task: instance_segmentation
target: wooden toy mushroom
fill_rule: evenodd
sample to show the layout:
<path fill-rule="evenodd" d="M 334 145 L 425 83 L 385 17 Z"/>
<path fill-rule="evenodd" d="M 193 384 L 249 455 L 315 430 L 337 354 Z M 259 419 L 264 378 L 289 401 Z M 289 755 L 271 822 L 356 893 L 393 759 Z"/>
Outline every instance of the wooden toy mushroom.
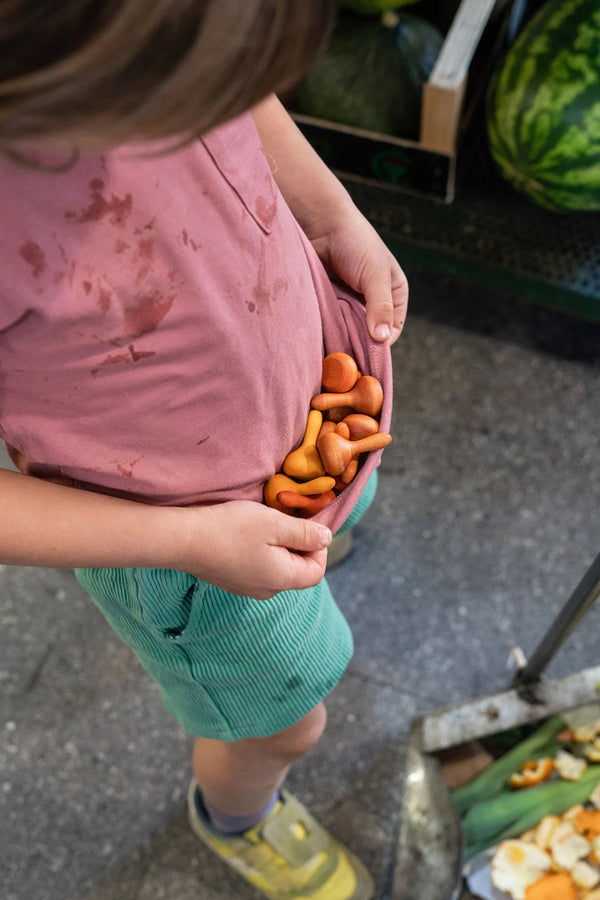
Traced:
<path fill-rule="evenodd" d="M 336 423 L 327 419 L 326 421 L 323 421 L 319 434 L 319 438 L 324 434 L 330 432 L 334 432 L 336 428 Z M 318 444 L 318 438 L 317 441 Z"/>
<path fill-rule="evenodd" d="M 348 486 L 354 478 L 358 469 L 358 458 L 352 459 L 340 476 L 337 477 L 335 483 L 335 490 L 340 492 Z"/>
<path fill-rule="evenodd" d="M 383 433 L 378 433 L 356 441 L 347 440 L 335 432 L 329 432 L 321 436 L 318 441 L 317 447 L 326 471 L 333 476 L 340 476 L 352 460 L 356 458 L 362 453 L 381 449 L 391 443 L 391 435 Z"/>
<path fill-rule="evenodd" d="M 323 434 L 331 432 L 336 432 L 346 439 L 350 439 L 350 430 L 347 424 L 343 422 L 336 423 L 331 421 L 323 421 L 318 437 L 319 439 Z"/>
<path fill-rule="evenodd" d="M 280 491 L 277 495 L 276 500 L 290 511 L 300 511 L 306 515 L 311 516 L 319 512 L 336 498 L 336 493 L 332 490 L 319 495 L 304 496 L 292 491 Z"/>
<path fill-rule="evenodd" d="M 354 359 L 346 353 L 339 352 L 335 352 L 326 356 L 323 361 L 322 380 L 322 385 L 325 391 L 330 392 L 346 392 L 352 389 L 355 385 L 358 379 L 358 370 L 357 365 Z"/>
<path fill-rule="evenodd" d="M 277 497 L 278 493 L 284 491 L 291 491 L 305 496 L 322 494 L 333 489 L 335 482 L 335 478 L 326 476 L 318 477 L 302 483 L 297 482 L 282 473 L 277 473 L 266 482 L 264 489 L 264 497 L 266 505 L 284 512 L 289 511 L 284 505 L 278 502 Z"/>
<path fill-rule="evenodd" d="M 383 403 L 383 390 L 378 380 L 374 376 L 364 375 L 358 381 L 352 390 L 344 393 L 322 393 L 315 396 L 311 402 L 312 408 L 323 411 L 344 405 L 351 407 L 354 411 L 376 417 L 380 411 Z"/>
<path fill-rule="evenodd" d="M 343 419 L 341 424 L 347 424 L 349 431 L 350 440 L 358 440 L 379 432 L 379 424 L 377 420 L 370 416 L 359 413 L 352 413 Z"/>
<path fill-rule="evenodd" d="M 304 481 L 326 475 L 316 446 L 316 442 L 322 425 L 322 413 L 317 410 L 311 410 L 308 415 L 307 424 L 303 440 L 300 446 L 286 457 L 283 463 L 283 470 L 286 475 Z"/>
<path fill-rule="evenodd" d="M 342 421 L 346 417 L 354 412 L 352 408 L 348 406 L 339 406 L 331 408 L 327 412 L 328 420 L 336 423 Z"/>

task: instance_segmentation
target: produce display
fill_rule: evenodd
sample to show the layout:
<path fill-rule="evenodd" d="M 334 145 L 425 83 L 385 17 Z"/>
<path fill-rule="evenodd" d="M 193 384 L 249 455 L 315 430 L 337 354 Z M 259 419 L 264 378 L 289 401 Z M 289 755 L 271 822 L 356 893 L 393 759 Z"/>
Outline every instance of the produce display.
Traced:
<path fill-rule="evenodd" d="M 555 211 L 600 211 L 600 5 L 597 0 L 549 0 L 524 28 L 491 81 L 487 99 L 487 120 L 490 149 L 504 176 L 515 188 L 542 206 Z"/>
<path fill-rule="evenodd" d="M 514 839 L 503 841 L 496 850 L 491 861 L 491 883 L 514 900 L 600 900 L 600 807 L 587 809 L 581 804 L 575 804 L 562 815 L 546 815 L 537 826 Z"/>
<path fill-rule="evenodd" d="M 361 375 L 353 358 L 346 353 L 331 353 L 323 361 L 322 384 L 323 391 L 312 399 L 304 436 L 300 446 L 289 453 L 282 464 L 283 472 L 277 473 L 268 480 L 264 488 L 264 500 L 267 505 L 292 515 L 308 516 L 314 515 L 335 499 L 355 477 L 363 454 L 386 447 L 392 440 L 390 435 L 379 431 L 378 417 L 383 403 L 383 390 L 378 380 L 370 375 Z"/>
<path fill-rule="evenodd" d="M 442 34 L 427 21 L 407 13 L 400 13 L 371 19 L 347 13 L 340 15 L 327 50 L 297 87 L 294 106 L 297 112 L 323 119 L 379 133 L 417 139 L 419 135 L 422 86 L 429 76 L 443 42 Z"/>
<path fill-rule="evenodd" d="M 497 896 L 521 900 L 600 900 L 600 765 L 595 764 L 600 760 L 600 705 L 594 704 L 548 720 L 532 735 L 496 761 L 469 783 L 457 789 L 453 794 L 462 822 L 467 861 L 489 849 L 490 880 Z"/>

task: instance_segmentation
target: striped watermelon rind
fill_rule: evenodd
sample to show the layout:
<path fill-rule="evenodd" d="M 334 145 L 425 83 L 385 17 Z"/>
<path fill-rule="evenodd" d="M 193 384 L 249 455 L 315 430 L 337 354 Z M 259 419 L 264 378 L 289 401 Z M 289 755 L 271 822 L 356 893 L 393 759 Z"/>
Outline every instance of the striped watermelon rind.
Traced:
<path fill-rule="evenodd" d="M 505 178 L 539 205 L 555 211 L 600 211 L 600 0 L 550 0 L 525 27 L 491 80 L 487 97 L 487 121 L 490 149 Z"/>

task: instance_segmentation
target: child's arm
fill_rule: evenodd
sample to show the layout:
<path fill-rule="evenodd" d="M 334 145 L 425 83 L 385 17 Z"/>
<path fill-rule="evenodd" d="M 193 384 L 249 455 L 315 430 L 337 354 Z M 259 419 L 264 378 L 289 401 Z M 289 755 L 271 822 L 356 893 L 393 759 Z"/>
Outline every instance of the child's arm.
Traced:
<path fill-rule="evenodd" d="M 253 109 L 253 117 L 276 181 L 289 206 L 315 248 L 323 263 L 353 289 L 365 296 L 369 331 L 375 339 L 395 341 L 400 334 L 405 320 L 408 295 L 407 281 L 397 261 L 352 201 L 344 187 L 323 162 L 303 136 L 276 97 L 271 96 Z"/>
<path fill-rule="evenodd" d="M 284 589 L 309 587 L 319 582 L 324 575 L 327 545 L 331 539 L 331 532 L 323 526 L 291 517 L 257 503 L 237 501 L 199 508 L 158 507 L 59 485 L 0 469 L 0 494 L 2 501 L 0 520 L 0 561 L 9 564 L 77 568 L 94 567 L 151 567 L 180 569 L 234 593 L 247 595 L 263 600 Z"/>

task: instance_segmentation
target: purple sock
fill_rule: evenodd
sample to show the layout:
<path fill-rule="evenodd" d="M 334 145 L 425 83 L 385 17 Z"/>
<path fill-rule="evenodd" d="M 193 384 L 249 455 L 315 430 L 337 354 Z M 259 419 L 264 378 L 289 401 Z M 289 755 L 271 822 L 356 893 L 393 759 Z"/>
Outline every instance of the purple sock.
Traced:
<path fill-rule="evenodd" d="M 265 806 L 253 814 L 242 816 L 233 816 L 221 811 L 215 807 L 207 803 L 201 795 L 199 790 L 197 790 L 197 799 L 207 814 L 212 826 L 221 833 L 230 835 L 237 834 L 241 834 L 254 826 L 267 817 L 272 811 L 279 800 L 279 792 L 276 790 Z"/>

